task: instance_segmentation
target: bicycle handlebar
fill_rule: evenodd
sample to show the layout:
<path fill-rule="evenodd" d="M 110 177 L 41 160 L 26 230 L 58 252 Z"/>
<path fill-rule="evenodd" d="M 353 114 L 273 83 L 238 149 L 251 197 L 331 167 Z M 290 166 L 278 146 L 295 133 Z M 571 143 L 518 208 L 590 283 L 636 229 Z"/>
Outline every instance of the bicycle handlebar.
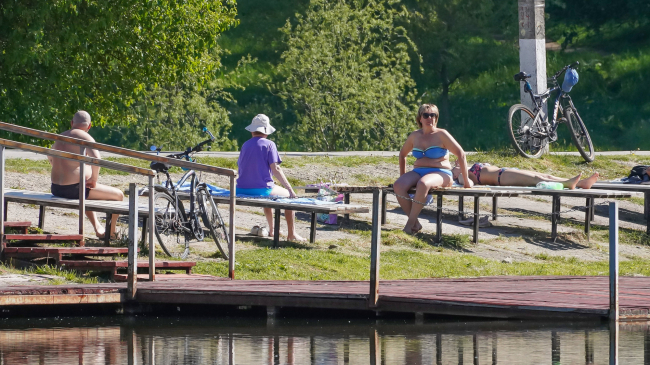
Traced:
<path fill-rule="evenodd" d="M 574 68 L 579 65 L 579 61 L 577 61 L 572 64 L 565 66 L 552 77 L 552 79 L 558 79 L 556 78 L 560 75 L 569 68 Z"/>
<path fill-rule="evenodd" d="M 190 159 L 190 155 L 196 152 L 199 152 L 203 150 L 203 146 L 207 144 L 212 143 L 216 138 L 205 126 L 202 131 L 208 133 L 210 137 L 206 140 L 201 142 L 192 148 L 188 147 L 186 151 L 176 154 L 172 154 L 165 156 L 167 157 L 180 159 L 184 158 L 189 161 Z"/>

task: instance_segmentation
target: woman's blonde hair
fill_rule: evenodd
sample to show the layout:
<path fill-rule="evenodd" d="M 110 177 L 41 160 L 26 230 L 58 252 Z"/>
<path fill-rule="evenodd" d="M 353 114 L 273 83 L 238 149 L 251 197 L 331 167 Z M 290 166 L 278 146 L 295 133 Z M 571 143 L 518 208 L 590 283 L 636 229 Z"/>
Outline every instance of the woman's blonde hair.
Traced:
<path fill-rule="evenodd" d="M 434 104 L 422 104 L 419 108 L 416 119 L 416 121 L 419 127 L 422 128 L 422 125 L 420 121 L 421 118 L 423 113 L 427 111 L 426 110 L 430 109 L 434 111 L 438 117 L 436 117 L 435 124 L 437 127 L 437 124 L 439 116 L 439 112 L 438 107 Z"/>

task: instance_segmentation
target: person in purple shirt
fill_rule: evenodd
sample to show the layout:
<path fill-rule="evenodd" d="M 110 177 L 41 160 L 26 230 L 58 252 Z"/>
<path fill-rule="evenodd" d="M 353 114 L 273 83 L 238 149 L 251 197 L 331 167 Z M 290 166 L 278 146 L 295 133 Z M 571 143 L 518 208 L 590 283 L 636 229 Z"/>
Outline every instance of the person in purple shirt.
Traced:
<path fill-rule="evenodd" d="M 265 197 L 270 196 L 296 198 L 295 193 L 280 167 L 282 161 L 277 150 L 275 143 L 265 138 L 276 130 L 271 126 L 269 118 L 263 114 L 258 114 L 245 129 L 252 133 L 252 137 L 242 145 L 238 161 L 238 169 L 239 177 L 237 181 L 236 193 L 248 195 Z M 288 228 L 287 239 L 297 241 L 307 241 L 296 233 L 294 224 L 295 218 L 293 210 L 284 210 Z M 272 208 L 263 208 L 269 227 L 269 236 L 273 235 L 274 228 L 273 213 Z M 275 185 L 273 179 L 274 175 L 284 187 Z"/>

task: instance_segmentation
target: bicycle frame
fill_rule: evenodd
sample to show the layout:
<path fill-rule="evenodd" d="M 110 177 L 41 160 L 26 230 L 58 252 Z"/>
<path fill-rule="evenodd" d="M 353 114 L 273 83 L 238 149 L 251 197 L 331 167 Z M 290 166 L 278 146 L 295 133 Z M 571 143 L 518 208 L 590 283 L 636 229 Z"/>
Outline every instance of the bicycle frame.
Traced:
<path fill-rule="evenodd" d="M 557 85 L 541 94 L 533 94 L 531 84 L 526 79 L 524 87 L 524 91 L 530 95 L 535 104 L 533 111 L 537 116 L 542 107 L 544 102 L 549 99 L 552 93 L 559 90 L 554 102 L 552 117 L 549 122 L 550 126 L 550 134 L 555 133 L 560 123 L 558 123 L 558 113 L 564 116 L 564 108 L 560 102 L 561 98 L 569 98 L 569 106 L 573 107 L 572 101 L 569 95 L 567 94 Z"/>

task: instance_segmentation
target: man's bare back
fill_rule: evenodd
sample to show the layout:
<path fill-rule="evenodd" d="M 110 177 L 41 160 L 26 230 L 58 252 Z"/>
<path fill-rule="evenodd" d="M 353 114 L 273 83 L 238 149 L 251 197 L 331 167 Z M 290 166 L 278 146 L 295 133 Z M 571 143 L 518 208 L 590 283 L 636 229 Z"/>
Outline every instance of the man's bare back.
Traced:
<path fill-rule="evenodd" d="M 58 196 L 70 199 L 78 199 L 79 195 L 80 169 L 80 163 L 75 161 L 47 156 L 52 166 L 51 176 L 52 184 L 52 194 Z M 86 165 L 84 173 L 86 189 L 86 197 L 91 200 L 103 200 L 122 201 L 124 197 L 123 193 L 117 188 L 97 183 L 100 170 L 99 166 Z M 91 127 L 91 117 L 86 111 L 80 111 L 75 114 L 71 123 L 71 129 L 60 134 L 60 135 L 95 142 L 94 138 L 87 133 Z M 80 153 L 80 146 L 58 141 L 53 144 L 52 149 L 78 154 Z M 86 210 L 86 214 L 90 220 L 98 237 L 103 237 L 105 233 L 94 212 Z M 101 158 L 99 152 L 94 149 L 86 148 L 86 155 L 97 159 Z M 112 215 L 111 236 L 115 236 L 115 228 L 118 215 Z"/>
<path fill-rule="evenodd" d="M 52 183 L 60 185 L 70 185 L 79 183 L 80 167 L 79 163 L 71 160 L 52 157 L 50 161 L 52 165 L 51 177 Z M 61 135 L 85 140 L 95 142 L 94 138 L 85 131 L 73 128 L 60 134 Z M 78 154 L 80 153 L 80 146 L 58 141 L 51 147 L 53 149 Z M 89 165 L 85 165 L 85 177 L 87 181 L 92 177 L 92 167 Z M 90 157 L 100 158 L 98 150 L 88 149 L 86 155 Z"/>

